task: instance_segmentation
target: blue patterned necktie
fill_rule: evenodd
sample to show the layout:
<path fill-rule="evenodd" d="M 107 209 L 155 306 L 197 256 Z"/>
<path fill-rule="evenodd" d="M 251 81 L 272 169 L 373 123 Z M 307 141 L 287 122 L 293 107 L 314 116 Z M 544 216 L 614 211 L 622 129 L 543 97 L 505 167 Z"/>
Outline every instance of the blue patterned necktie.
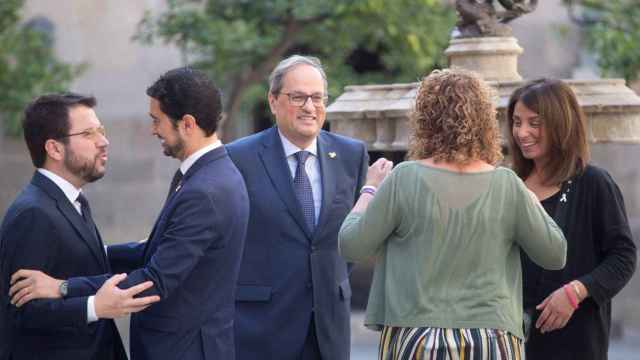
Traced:
<path fill-rule="evenodd" d="M 293 181 L 295 194 L 301 206 L 305 220 L 310 230 L 313 231 L 315 226 L 315 209 L 311 184 L 305 169 L 305 163 L 311 153 L 307 151 L 300 151 L 294 154 L 297 161 L 297 167 L 294 179 Z"/>

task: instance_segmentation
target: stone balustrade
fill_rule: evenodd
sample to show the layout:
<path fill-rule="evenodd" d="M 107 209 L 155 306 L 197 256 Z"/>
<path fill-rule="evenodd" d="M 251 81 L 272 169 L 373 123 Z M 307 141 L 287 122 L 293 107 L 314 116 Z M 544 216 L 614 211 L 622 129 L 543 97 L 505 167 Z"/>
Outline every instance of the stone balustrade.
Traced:
<path fill-rule="evenodd" d="M 406 151 L 408 140 L 408 119 L 414 104 L 418 83 L 403 84 L 352 86 L 347 86 L 344 92 L 327 108 L 327 119 L 331 124 L 331 131 L 365 141 L 371 151 Z M 640 144 L 640 97 L 627 87 L 623 79 L 603 79 L 601 80 L 565 80 L 575 91 L 581 105 L 587 116 L 589 140 L 593 143 L 613 142 Z M 522 85 L 524 81 L 488 81 L 497 92 L 496 105 L 498 112 L 498 120 L 503 124 L 502 128 L 506 131 L 504 126 L 506 108 L 510 94 L 518 87 Z"/>

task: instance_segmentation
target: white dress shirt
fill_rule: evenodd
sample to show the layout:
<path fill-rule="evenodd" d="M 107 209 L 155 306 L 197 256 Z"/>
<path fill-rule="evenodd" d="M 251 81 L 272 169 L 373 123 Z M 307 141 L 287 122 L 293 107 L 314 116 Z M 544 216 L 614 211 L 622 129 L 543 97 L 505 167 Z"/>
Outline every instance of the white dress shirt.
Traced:
<path fill-rule="evenodd" d="M 81 205 L 77 199 L 81 191 L 65 179 L 54 173 L 43 168 L 38 168 L 37 171 L 49 179 L 61 189 L 69 201 L 80 215 L 82 215 Z M 95 310 L 95 296 L 90 296 L 87 301 L 87 324 L 98 320 Z"/>
<path fill-rule="evenodd" d="M 317 225 L 321 208 L 322 200 L 322 189 L 321 174 L 317 148 L 317 138 L 314 138 L 313 142 L 305 149 L 301 149 L 289 141 L 278 129 L 278 132 L 282 142 L 285 154 L 290 171 L 292 179 L 295 178 L 297 163 L 295 153 L 305 150 L 312 154 L 308 157 L 305 163 L 305 167 L 312 189 L 315 214 L 315 224 Z"/>
<path fill-rule="evenodd" d="M 223 145 L 219 139 L 213 143 L 202 148 L 192 154 L 182 161 L 180 168 L 182 175 L 186 174 L 190 167 L 201 157 L 208 152 L 213 150 Z"/>
<path fill-rule="evenodd" d="M 82 216 L 81 205 L 77 199 L 80 193 L 81 193 L 81 189 L 78 189 L 73 185 L 65 179 L 54 173 L 50 171 L 43 168 L 38 168 L 37 171 L 49 179 L 57 185 L 62 191 L 79 214 Z"/>

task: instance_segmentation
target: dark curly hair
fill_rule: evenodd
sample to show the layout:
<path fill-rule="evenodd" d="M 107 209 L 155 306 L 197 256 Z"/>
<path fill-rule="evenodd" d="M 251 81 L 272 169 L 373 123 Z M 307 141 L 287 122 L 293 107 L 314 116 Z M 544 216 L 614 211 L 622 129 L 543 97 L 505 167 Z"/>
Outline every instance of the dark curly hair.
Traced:
<path fill-rule="evenodd" d="M 463 164 L 476 160 L 481 160 L 494 165 L 502 159 L 499 137 L 499 128 L 496 118 L 496 110 L 493 102 L 494 92 L 479 76 L 472 72 L 460 69 L 434 70 L 423 79 L 417 92 L 415 107 L 410 118 L 411 132 L 408 157 L 413 160 L 431 158 L 437 162 L 442 161 Z"/>

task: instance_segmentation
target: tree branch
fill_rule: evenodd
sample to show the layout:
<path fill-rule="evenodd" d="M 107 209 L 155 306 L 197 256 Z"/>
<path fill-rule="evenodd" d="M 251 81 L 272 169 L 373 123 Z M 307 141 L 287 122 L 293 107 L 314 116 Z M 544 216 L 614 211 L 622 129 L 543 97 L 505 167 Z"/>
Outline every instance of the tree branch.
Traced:
<path fill-rule="evenodd" d="M 271 70 L 294 43 L 301 25 L 299 21 L 292 17 L 288 17 L 284 26 L 281 39 L 269 52 L 264 59 L 251 70 L 240 75 L 232 87 L 226 105 L 226 115 L 220 126 L 222 133 L 221 135 L 224 141 L 229 141 L 233 134 L 229 134 L 230 126 L 234 119 L 240 105 L 242 96 L 248 87 L 261 81 Z"/>

